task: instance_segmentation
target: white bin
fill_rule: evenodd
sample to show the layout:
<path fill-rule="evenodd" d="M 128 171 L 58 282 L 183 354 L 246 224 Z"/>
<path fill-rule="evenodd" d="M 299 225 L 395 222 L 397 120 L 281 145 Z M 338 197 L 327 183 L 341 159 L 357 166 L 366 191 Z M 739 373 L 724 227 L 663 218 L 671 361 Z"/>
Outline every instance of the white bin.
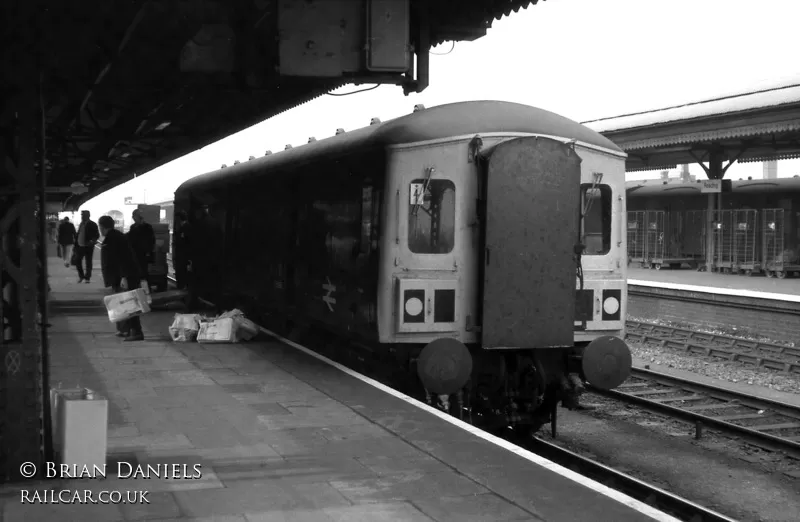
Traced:
<path fill-rule="evenodd" d="M 106 399 L 98 397 L 90 390 L 82 388 L 79 389 L 51 389 L 51 404 L 53 443 L 57 461 L 79 471 L 87 469 L 91 472 L 96 469 L 104 469 L 106 463 L 107 443 L 108 403 Z"/>

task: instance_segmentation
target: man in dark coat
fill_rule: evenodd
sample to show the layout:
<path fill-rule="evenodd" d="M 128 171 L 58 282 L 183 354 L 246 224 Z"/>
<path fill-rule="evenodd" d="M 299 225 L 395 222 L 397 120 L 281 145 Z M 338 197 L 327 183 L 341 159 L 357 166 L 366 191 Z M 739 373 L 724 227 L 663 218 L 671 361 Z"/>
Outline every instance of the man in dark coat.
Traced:
<path fill-rule="evenodd" d="M 132 216 L 134 223 L 130 228 L 128 234 L 128 240 L 136 256 L 137 262 L 139 266 L 139 274 L 143 280 L 148 280 L 148 266 L 152 258 L 155 245 L 155 236 L 153 228 L 150 224 L 145 221 L 139 209 L 133 211 Z"/>
<path fill-rule="evenodd" d="M 57 241 L 60 248 L 60 254 L 64 262 L 64 267 L 69 267 L 76 235 L 77 233 L 75 227 L 69 220 L 69 218 L 65 217 L 58 227 L 57 236 Z"/>
<path fill-rule="evenodd" d="M 76 243 L 75 248 L 77 255 L 77 268 L 79 279 L 79 283 L 85 280 L 86 283 L 90 283 L 92 272 L 94 250 L 100 236 L 97 224 L 90 220 L 90 211 L 81 211 L 81 221 L 76 236 Z M 84 272 L 83 263 L 84 258 L 86 261 L 86 268 Z"/>
<path fill-rule="evenodd" d="M 101 252 L 101 261 L 102 271 L 105 287 L 110 287 L 114 293 L 124 292 L 129 289 L 138 288 L 141 278 L 136 257 L 125 235 L 120 231 L 115 229 L 114 219 L 109 216 L 102 216 L 99 220 L 100 230 L 105 238 L 103 244 Z M 138 316 L 117 323 L 117 336 L 124 337 L 124 342 L 135 341 L 140 341 L 144 339 L 140 318 Z"/>

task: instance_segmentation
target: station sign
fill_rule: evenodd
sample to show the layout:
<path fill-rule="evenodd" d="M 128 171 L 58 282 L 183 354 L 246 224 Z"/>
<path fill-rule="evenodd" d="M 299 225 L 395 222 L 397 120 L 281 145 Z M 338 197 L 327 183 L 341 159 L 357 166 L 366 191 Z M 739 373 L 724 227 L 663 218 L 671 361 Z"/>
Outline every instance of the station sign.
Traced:
<path fill-rule="evenodd" d="M 722 180 L 716 179 L 714 180 L 701 180 L 701 193 L 722 193 Z"/>

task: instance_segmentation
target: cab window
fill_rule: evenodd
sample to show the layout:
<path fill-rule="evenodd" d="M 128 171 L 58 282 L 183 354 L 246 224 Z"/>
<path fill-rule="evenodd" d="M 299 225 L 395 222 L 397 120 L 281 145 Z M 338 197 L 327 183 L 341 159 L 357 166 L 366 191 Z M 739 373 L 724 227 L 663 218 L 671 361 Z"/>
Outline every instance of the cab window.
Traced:
<path fill-rule="evenodd" d="M 410 183 L 409 192 L 410 197 L 408 211 L 408 245 L 411 252 L 418 254 L 447 254 L 453 250 L 455 234 L 455 186 L 451 180 L 416 179 Z"/>
<path fill-rule="evenodd" d="M 581 241 L 585 248 L 582 255 L 605 255 L 610 251 L 611 239 L 611 222 L 612 214 L 611 210 L 612 198 L 612 192 L 610 186 L 602 184 L 582 184 L 581 189 L 581 209 L 582 213 L 581 226 Z"/>

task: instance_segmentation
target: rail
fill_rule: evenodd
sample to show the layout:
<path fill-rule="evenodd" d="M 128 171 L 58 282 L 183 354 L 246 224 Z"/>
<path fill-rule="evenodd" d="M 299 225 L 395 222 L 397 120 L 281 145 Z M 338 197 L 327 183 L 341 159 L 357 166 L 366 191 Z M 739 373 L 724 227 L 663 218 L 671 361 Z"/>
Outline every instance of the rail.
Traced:
<path fill-rule="evenodd" d="M 590 386 L 595 393 L 637 405 L 645 409 L 695 424 L 695 438 L 701 438 L 704 426 L 728 434 L 733 435 L 750 443 L 774 451 L 780 451 L 800 460 L 800 407 L 778 401 L 757 397 L 640 368 L 633 368 L 630 380 L 613 390 L 600 390 Z"/>
<path fill-rule="evenodd" d="M 730 336 L 707 333 L 681 328 L 629 320 L 625 322 L 627 327 L 626 339 L 658 343 L 663 347 L 681 348 L 687 352 L 723 358 L 736 362 L 783 371 L 800 374 L 800 348 L 738 338 Z"/>
<path fill-rule="evenodd" d="M 548 441 L 535 437 L 532 442 L 522 443 L 514 441 L 529 450 L 594 480 L 610 488 L 618 491 L 682 520 L 697 522 L 733 522 L 733 519 L 643 481 L 575 453 Z"/>

